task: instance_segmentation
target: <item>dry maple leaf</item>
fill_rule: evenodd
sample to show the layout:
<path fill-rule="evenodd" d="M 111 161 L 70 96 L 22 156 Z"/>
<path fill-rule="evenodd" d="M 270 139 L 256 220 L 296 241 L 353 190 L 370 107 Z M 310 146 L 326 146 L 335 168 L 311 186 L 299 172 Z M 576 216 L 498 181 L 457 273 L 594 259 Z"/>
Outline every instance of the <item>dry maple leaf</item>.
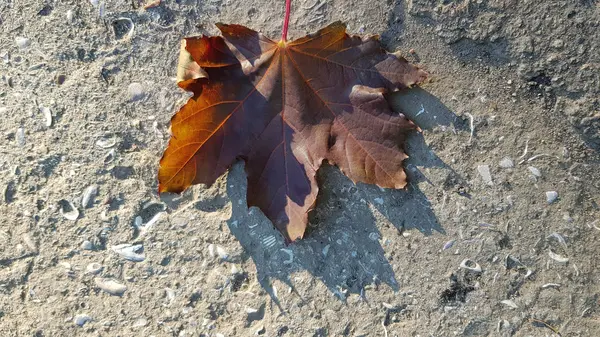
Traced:
<path fill-rule="evenodd" d="M 211 184 L 239 158 L 245 159 L 248 178 L 248 205 L 259 207 L 289 242 L 303 237 L 308 220 L 308 213 L 314 206 L 318 191 L 315 175 L 324 160 L 336 165 L 354 182 L 365 182 L 387 188 L 403 188 L 407 182 L 402 163 L 406 157 L 402 145 L 408 134 L 417 127 L 403 115 L 392 112 L 383 94 L 408 87 L 423 80 L 427 74 L 400 56 L 383 51 L 377 35 L 363 38 L 346 34 L 344 24 L 336 22 L 311 35 L 289 42 L 285 40 L 287 24 L 281 42 L 275 42 L 244 26 L 217 24 L 223 36 L 188 38 L 184 40 L 179 85 L 184 89 L 193 92 L 193 96 L 171 120 L 172 136 L 160 162 L 159 175 L 159 192 L 181 192 L 192 184 Z"/>

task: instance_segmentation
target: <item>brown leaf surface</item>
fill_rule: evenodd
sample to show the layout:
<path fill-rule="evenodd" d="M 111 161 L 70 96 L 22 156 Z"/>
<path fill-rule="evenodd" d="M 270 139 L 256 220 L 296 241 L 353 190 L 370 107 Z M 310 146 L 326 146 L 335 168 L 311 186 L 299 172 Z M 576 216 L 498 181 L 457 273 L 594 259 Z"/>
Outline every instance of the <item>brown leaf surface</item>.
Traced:
<path fill-rule="evenodd" d="M 259 207 L 289 241 L 302 238 L 308 221 L 308 213 L 314 206 L 318 191 L 315 175 L 323 160 L 336 165 L 353 181 L 374 184 L 387 188 L 403 188 L 407 182 L 402 163 L 407 156 L 401 148 L 407 136 L 416 126 L 402 115 L 391 111 L 383 93 L 406 88 L 425 79 L 426 73 L 399 56 L 385 52 L 376 36 L 362 38 L 346 34 L 344 24 L 336 22 L 313 34 L 291 42 L 275 42 L 244 26 L 217 24 L 223 36 L 185 38 L 178 74 L 180 87 L 195 94 L 171 120 L 172 136 L 160 162 L 159 175 L 159 192 L 181 192 L 192 184 L 211 184 L 229 168 L 237 158 L 245 159 L 248 178 L 248 205 Z"/>

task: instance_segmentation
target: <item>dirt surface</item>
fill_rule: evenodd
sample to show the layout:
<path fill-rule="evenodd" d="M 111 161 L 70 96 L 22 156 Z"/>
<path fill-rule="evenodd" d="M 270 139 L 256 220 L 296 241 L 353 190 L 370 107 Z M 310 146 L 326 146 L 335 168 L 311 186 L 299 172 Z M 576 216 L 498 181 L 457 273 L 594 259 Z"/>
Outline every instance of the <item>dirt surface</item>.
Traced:
<path fill-rule="evenodd" d="M 196 186 L 180 196 L 157 197 L 157 163 L 168 140 L 169 119 L 188 96 L 174 84 L 180 39 L 185 36 L 216 32 L 213 22 L 241 23 L 276 38 L 280 35 L 284 1 L 177 0 L 146 9 L 136 1 L 0 0 L 0 111 L 2 138 L 0 145 L 0 336 L 412 336 L 558 336 L 600 336 L 600 244 L 600 3 L 594 0 L 534 1 L 451 0 L 373 1 L 343 0 L 295 0 L 290 35 L 299 37 L 337 19 L 347 22 L 351 33 L 379 33 L 388 50 L 400 50 L 431 73 L 431 80 L 417 89 L 389 98 L 395 108 L 401 109 L 425 131 L 410 138 L 406 167 L 412 182 L 406 190 L 384 190 L 351 182 L 332 166 L 318 172 L 323 185 L 306 240 L 289 246 L 259 210 L 246 207 L 246 182 L 242 163 L 237 164 L 212 187 Z"/>

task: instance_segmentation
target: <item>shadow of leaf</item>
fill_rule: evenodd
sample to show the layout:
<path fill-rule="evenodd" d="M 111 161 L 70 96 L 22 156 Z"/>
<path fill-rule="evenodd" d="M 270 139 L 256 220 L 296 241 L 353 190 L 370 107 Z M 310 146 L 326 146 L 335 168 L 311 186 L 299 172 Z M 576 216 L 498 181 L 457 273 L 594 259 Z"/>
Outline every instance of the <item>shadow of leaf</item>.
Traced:
<path fill-rule="evenodd" d="M 232 216 L 228 223 L 230 230 L 256 265 L 259 282 L 277 304 L 276 290 L 272 288 L 272 280 L 277 279 L 294 289 L 291 279 L 293 273 L 304 270 L 322 281 L 329 290 L 343 301 L 351 293 L 364 295 L 365 286 L 384 284 L 396 291 L 400 288 L 384 247 L 391 243 L 390 232 L 397 236 L 405 230 L 416 229 L 425 235 L 431 235 L 436 232 L 445 233 L 435 214 L 427 197 L 418 187 L 419 182 L 428 180 L 416 167 L 431 167 L 452 170 L 426 146 L 422 133 L 411 136 L 406 147 L 411 158 L 405 162 L 410 183 L 405 190 L 382 189 L 376 186 L 353 183 L 336 168 L 325 164 L 319 169 L 317 177 L 321 187 L 318 198 L 318 206 L 312 211 L 305 239 L 287 246 L 282 237 L 267 218 L 255 206 L 248 210 L 246 200 L 247 184 L 242 162 L 238 162 L 230 169 L 227 179 L 227 193 L 232 202 Z M 464 123 L 432 95 L 419 87 L 404 92 L 391 94 L 389 101 L 395 111 L 402 111 L 422 128 L 447 127 L 464 128 Z M 380 215 L 394 227 L 385 224 L 386 236 L 376 224 Z"/>

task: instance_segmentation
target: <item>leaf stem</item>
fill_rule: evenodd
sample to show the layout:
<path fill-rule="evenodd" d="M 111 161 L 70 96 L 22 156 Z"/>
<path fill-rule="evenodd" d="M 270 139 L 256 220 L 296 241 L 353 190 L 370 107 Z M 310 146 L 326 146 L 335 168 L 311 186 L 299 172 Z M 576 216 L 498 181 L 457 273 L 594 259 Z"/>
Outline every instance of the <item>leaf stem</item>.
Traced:
<path fill-rule="evenodd" d="M 291 8 L 291 0 L 286 0 L 285 15 L 282 32 L 282 42 L 286 42 L 287 40 L 288 27 L 289 23 Z"/>

